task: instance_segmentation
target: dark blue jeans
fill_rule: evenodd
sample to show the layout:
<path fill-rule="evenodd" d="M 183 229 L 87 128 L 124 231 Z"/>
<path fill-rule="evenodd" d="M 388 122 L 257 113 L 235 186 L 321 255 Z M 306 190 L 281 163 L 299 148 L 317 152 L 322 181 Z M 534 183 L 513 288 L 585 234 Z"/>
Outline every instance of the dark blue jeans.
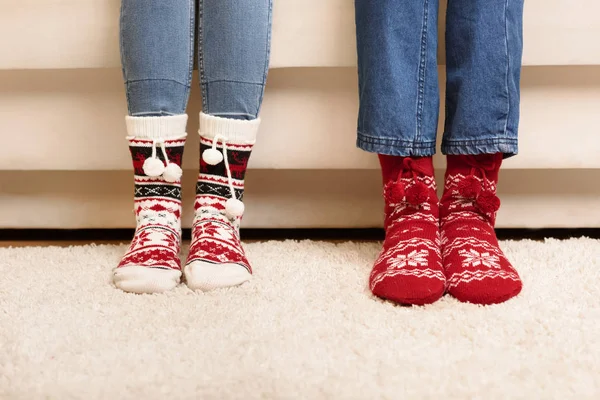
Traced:
<path fill-rule="evenodd" d="M 358 145 L 361 149 L 382 154 L 402 156 L 429 156 L 435 153 L 439 106 L 437 66 L 437 32 L 438 0 L 355 0 L 358 53 L 360 107 L 358 122 Z M 508 157 L 518 152 L 518 134 L 522 38 L 523 0 L 448 0 L 446 39 L 446 70 L 447 74 L 445 126 L 441 149 L 444 154 L 486 154 L 502 152 Z"/>

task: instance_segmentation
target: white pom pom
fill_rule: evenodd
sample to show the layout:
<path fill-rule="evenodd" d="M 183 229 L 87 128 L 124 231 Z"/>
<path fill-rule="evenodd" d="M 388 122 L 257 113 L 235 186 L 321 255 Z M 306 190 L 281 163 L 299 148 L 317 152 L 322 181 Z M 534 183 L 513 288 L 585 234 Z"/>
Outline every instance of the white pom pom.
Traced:
<path fill-rule="evenodd" d="M 180 180 L 182 176 L 182 169 L 177 164 L 173 163 L 169 163 L 164 170 L 164 171 L 162 175 L 164 180 L 167 182 L 171 183 L 176 182 Z"/>
<path fill-rule="evenodd" d="M 157 177 L 162 175 L 165 169 L 164 163 L 160 160 L 156 158 L 149 158 L 145 160 L 143 166 L 143 170 L 146 175 L 150 177 Z"/>
<path fill-rule="evenodd" d="M 223 161 L 223 154 L 219 151 L 217 149 L 209 148 L 203 152 L 202 157 L 205 162 L 210 165 L 216 165 Z"/>
<path fill-rule="evenodd" d="M 226 212 L 228 216 L 233 217 L 240 217 L 243 215 L 245 208 L 244 203 L 237 199 L 231 198 L 226 201 Z"/>

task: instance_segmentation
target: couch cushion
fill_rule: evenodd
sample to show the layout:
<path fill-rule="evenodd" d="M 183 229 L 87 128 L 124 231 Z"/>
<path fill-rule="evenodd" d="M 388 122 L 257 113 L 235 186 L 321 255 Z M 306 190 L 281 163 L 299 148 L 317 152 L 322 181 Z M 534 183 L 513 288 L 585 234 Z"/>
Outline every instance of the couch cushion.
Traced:
<path fill-rule="evenodd" d="M 119 65 L 118 37 L 118 17 L 121 0 L 2 0 L 0 19 L 0 69 L 46 69 L 115 67 Z M 356 62 L 354 31 L 353 0 L 274 0 L 274 19 L 272 67 L 307 67 L 354 66 Z M 526 0 L 525 35 L 526 46 L 524 60 L 525 65 L 579 65 L 600 64 L 600 17 L 600 2 L 596 0 Z"/>
<path fill-rule="evenodd" d="M 3 140 L 0 150 L 0 170 L 130 170 L 131 162 L 125 139 L 125 98 L 120 69 L 0 71 L 0 130 Z M 262 114 L 263 122 L 256 147 L 250 162 L 252 168 L 271 169 L 354 169 L 377 168 L 377 157 L 356 149 L 357 89 L 354 68 L 294 68 L 274 70 L 270 72 Z M 600 142 L 597 128 L 600 124 L 600 66 L 578 67 L 527 67 L 523 70 L 520 139 L 520 155 L 505 162 L 505 168 L 600 168 Z M 190 114 L 188 149 L 184 158 L 185 169 L 196 169 L 198 164 L 198 114 L 200 107 L 199 86 L 194 82 L 188 110 Z M 443 167 L 443 157 L 437 157 L 436 166 Z M 442 74 L 441 86 L 445 87 Z"/>

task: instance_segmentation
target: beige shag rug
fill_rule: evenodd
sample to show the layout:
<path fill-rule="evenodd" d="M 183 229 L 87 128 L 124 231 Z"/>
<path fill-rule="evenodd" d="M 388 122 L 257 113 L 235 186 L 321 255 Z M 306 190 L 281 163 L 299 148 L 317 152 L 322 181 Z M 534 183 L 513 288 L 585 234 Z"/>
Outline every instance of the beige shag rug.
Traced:
<path fill-rule="evenodd" d="M 583 239 L 505 242 L 501 245 L 522 274 L 525 288 L 519 297 L 505 304 L 487 307 L 462 304 L 449 297 L 424 308 L 399 307 L 373 298 L 367 290 L 367 278 L 380 244 L 374 243 L 269 242 L 246 245 L 255 269 L 255 279 L 242 287 L 198 294 L 182 286 L 164 295 L 132 295 L 121 292 L 110 285 L 111 270 L 125 250 L 125 246 L 98 246 L 0 249 L 0 399 L 452 399 L 600 399 L 600 240 Z"/>

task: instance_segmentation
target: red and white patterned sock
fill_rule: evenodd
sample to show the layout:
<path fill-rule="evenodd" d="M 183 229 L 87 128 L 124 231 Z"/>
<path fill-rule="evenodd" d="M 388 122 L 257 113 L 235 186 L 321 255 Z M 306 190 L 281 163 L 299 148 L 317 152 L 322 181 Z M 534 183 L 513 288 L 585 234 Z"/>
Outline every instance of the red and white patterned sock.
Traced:
<path fill-rule="evenodd" d="M 481 304 L 493 304 L 503 302 L 519 294 L 522 288 L 522 283 L 517 272 L 512 266 L 500 248 L 494 229 L 496 213 L 500 205 L 496 192 L 499 170 L 502 162 L 503 154 L 495 154 L 470 156 L 452 155 L 447 156 L 447 167 L 444 192 L 440 205 L 443 261 L 448 283 L 448 292 L 460 301 Z"/>
<path fill-rule="evenodd" d="M 181 240 L 181 166 L 186 134 L 187 115 L 159 117 L 127 117 L 128 139 L 134 167 L 135 191 L 135 212 L 137 225 L 134 237 L 129 248 L 114 272 L 113 279 L 116 286 L 124 291 L 136 293 L 157 293 L 172 289 L 180 282 L 181 268 L 179 256 Z"/>
<path fill-rule="evenodd" d="M 244 180 L 248 162 L 256 138 L 260 120 L 256 119 L 251 121 L 230 119 L 200 114 L 200 172 L 197 185 L 195 208 L 195 216 L 192 231 L 192 240 L 189 254 L 184 271 L 188 287 L 193 289 L 208 290 L 242 284 L 251 278 L 252 270 L 241 245 L 239 229 L 244 209 L 242 201 L 244 190 Z"/>
<path fill-rule="evenodd" d="M 434 176 L 434 170 L 431 157 L 398 157 L 379 155 L 383 175 L 385 204 L 385 220 L 384 224 L 386 235 L 382 250 L 372 270 L 370 277 L 370 288 L 376 296 L 399 303 L 419 305 L 433 303 L 443 296 L 446 284 L 441 261 L 438 210 L 438 201 Z"/>

